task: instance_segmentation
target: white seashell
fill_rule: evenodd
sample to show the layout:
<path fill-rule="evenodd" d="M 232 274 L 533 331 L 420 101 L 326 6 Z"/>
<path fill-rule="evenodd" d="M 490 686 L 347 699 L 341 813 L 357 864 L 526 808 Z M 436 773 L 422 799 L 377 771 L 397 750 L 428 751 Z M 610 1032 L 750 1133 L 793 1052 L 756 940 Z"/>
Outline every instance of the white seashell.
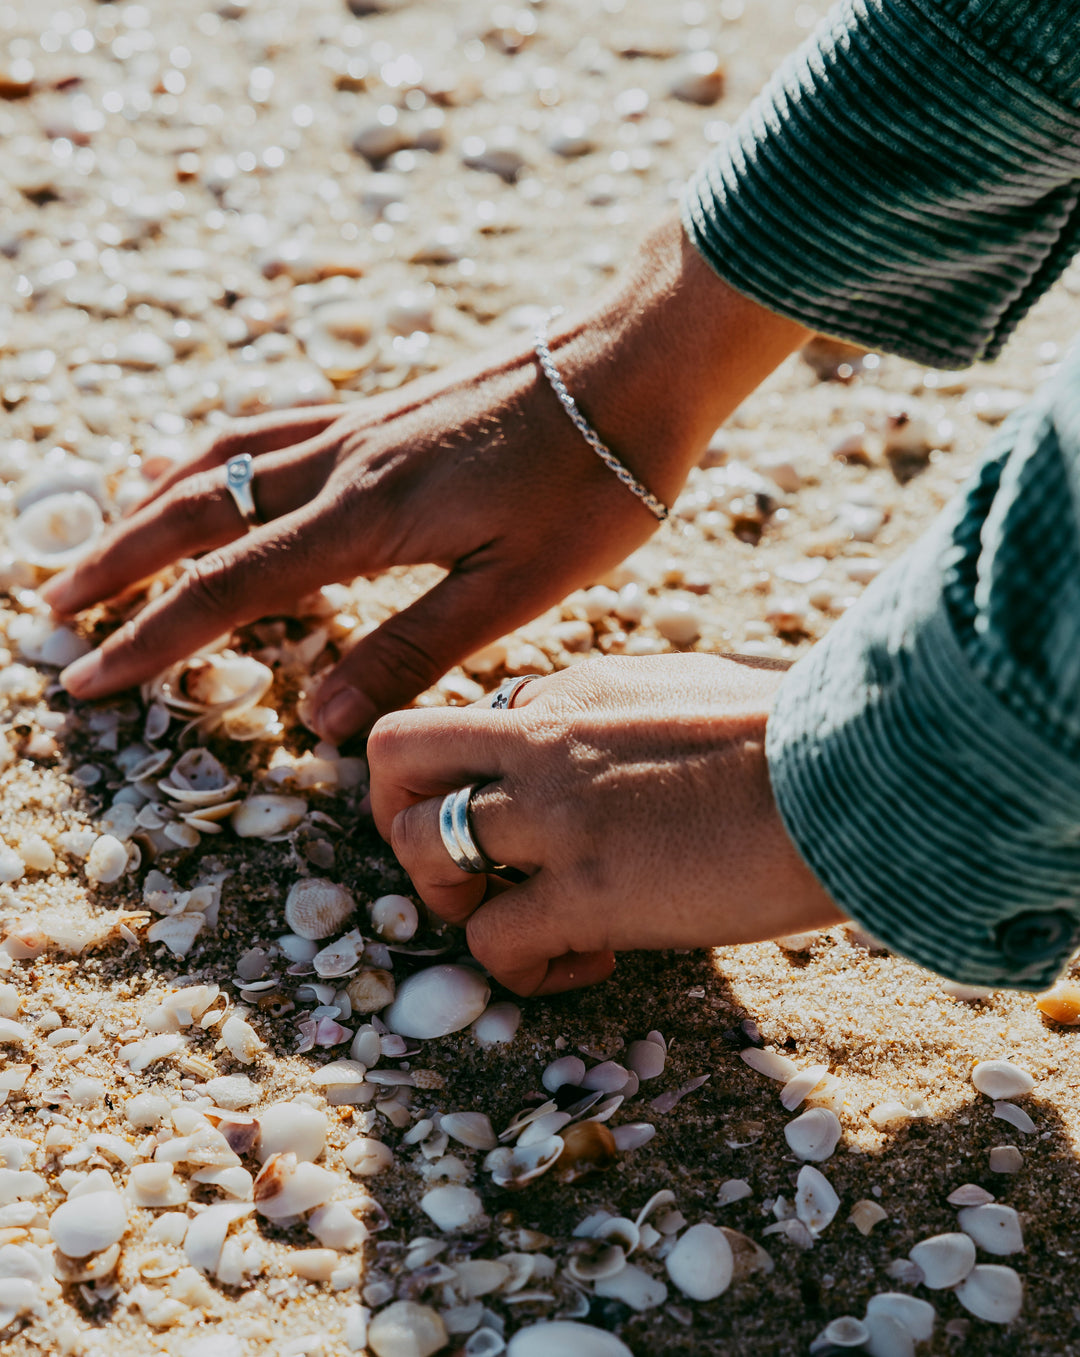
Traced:
<path fill-rule="evenodd" d="M 1009 1102 L 999 1101 L 994 1103 L 993 1116 L 1007 1122 L 1023 1133 L 1028 1134 L 1035 1132 L 1036 1126 L 1031 1117 L 1022 1109 Z"/>
<path fill-rule="evenodd" d="M 541 1079 L 543 1087 L 552 1094 L 565 1085 L 580 1087 L 586 1072 L 585 1062 L 576 1056 L 563 1056 L 550 1063 L 543 1072 Z"/>
<path fill-rule="evenodd" d="M 510 1043 L 518 1031 L 522 1016 L 520 1006 L 510 1002 L 499 1002 L 488 1006 L 472 1025 L 471 1031 L 476 1041 L 483 1047 Z"/>
<path fill-rule="evenodd" d="M 862 1350 L 870 1357 L 915 1357 L 915 1341 L 908 1330 L 893 1316 L 887 1314 L 871 1315 L 867 1314 L 864 1325 L 869 1336 Z"/>
<path fill-rule="evenodd" d="M 949 996 L 961 1001 L 971 1001 L 978 1000 L 988 997 L 994 993 L 993 989 L 981 986 L 967 985 L 957 982 L 945 980 L 941 985 L 943 992 Z"/>
<path fill-rule="evenodd" d="M 639 1148 L 650 1141 L 656 1134 L 656 1127 L 649 1123 L 639 1122 L 625 1124 L 615 1128 L 612 1132 L 616 1150 L 621 1153 L 627 1152 Z"/>
<path fill-rule="evenodd" d="M 196 748 L 185 752 L 174 766 L 167 777 L 159 782 L 159 786 L 168 796 L 188 806 L 209 806 L 228 799 L 239 785 L 239 779 L 230 776 L 217 758 L 207 750 Z"/>
<path fill-rule="evenodd" d="M 817 1341 L 837 1347 L 861 1347 L 869 1338 L 869 1332 L 863 1322 L 852 1316 L 841 1316 L 828 1323 Z"/>
<path fill-rule="evenodd" d="M 229 1228 L 236 1221 L 249 1215 L 254 1208 L 250 1203 L 212 1205 L 194 1217 L 188 1227 L 184 1242 L 184 1252 L 191 1265 L 206 1275 L 216 1275 Z"/>
<path fill-rule="evenodd" d="M 633 1357 L 630 1349 L 615 1335 L 598 1327 L 564 1320 L 537 1323 L 516 1332 L 511 1338 L 506 1350 L 506 1357 L 598 1357 Z"/>
<path fill-rule="evenodd" d="M 1016 1146 L 1008 1145 L 992 1147 L 989 1153 L 989 1166 L 992 1172 L 1004 1174 L 1012 1174 L 1019 1173 L 1023 1166 L 1023 1157 L 1021 1152 Z"/>
<path fill-rule="evenodd" d="M 320 1067 L 311 1074 L 311 1082 L 318 1087 L 359 1085 L 365 1081 L 367 1070 L 362 1063 L 349 1059 L 341 1059 Z"/>
<path fill-rule="evenodd" d="M 920 1241 L 909 1250 L 908 1256 L 922 1271 L 924 1284 L 930 1289 L 937 1290 L 955 1286 L 965 1278 L 975 1264 L 976 1253 L 974 1243 L 968 1235 L 959 1233 L 945 1233 Z"/>
<path fill-rule="evenodd" d="M 256 705 L 273 685 L 273 671 L 256 659 L 229 651 L 219 653 L 194 655 L 177 663 L 148 685 L 150 699 L 161 702 L 171 711 L 216 716 Z"/>
<path fill-rule="evenodd" d="M 325 1246 L 332 1249 L 354 1250 L 362 1247 L 370 1237 L 370 1229 L 356 1216 L 354 1208 L 366 1203 L 366 1199 L 353 1199 L 353 1202 L 336 1202 L 317 1208 L 308 1218 L 307 1225 L 312 1234 Z"/>
<path fill-rule="evenodd" d="M 448 1334 L 442 1317 L 431 1307 L 411 1301 L 395 1301 L 375 1315 L 368 1326 L 367 1344 L 378 1357 L 430 1357 L 448 1344 Z"/>
<path fill-rule="evenodd" d="M 669 593 L 654 602 L 649 611 L 649 620 L 653 626 L 666 640 L 676 645 L 690 645 L 700 636 L 702 621 L 701 610 L 693 596 Z"/>
<path fill-rule="evenodd" d="M 994 1195 L 980 1186 L 973 1184 L 964 1184 L 949 1194 L 946 1200 L 951 1205 L 958 1206 L 979 1206 L 991 1203 L 995 1200 Z"/>
<path fill-rule="evenodd" d="M 255 1210 L 270 1219 L 283 1219 L 303 1213 L 327 1203 L 341 1182 L 337 1175 L 310 1162 L 298 1162 L 293 1154 L 275 1154 L 268 1159 L 255 1180 L 254 1187 Z"/>
<path fill-rule="evenodd" d="M 729 1179 L 721 1184 L 717 1197 L 717 1205 L 726 1205 L 736 1201 L 741 1200 L 752 1195 L 752 1189 L 747 1181 L 742 1179 Z"/>
<path fill-rule="evenodd" d="M 932 1336 L 937 1313 L 931 1303 L 920 1298 L 897 1292 L 882 1292 L 873 1296 L 867 1304 L 866 1311 L 868 1319 L 880 1315 L 889 1315 L 900 1323 L 916 1342 L 928 1341 Z"/>
<path fill-rule="evenodd" d="M 259 1114 L 259 1138 L 256 1155 L 263 1164 L 273 1155 L 288 1153 L 294 1154 L 298 1160 L 312 1162 L 320 1157 L 325 1147 L 328 1120 L 325 1114 L 306 1103 L 294 1101 L 272 1104 Z"/>
<path fill-rule="evenodd" d="M 887 1218 L 887 1212 L 876 1202 L 869 1199 L 860 1199 L 853 1207 L 848 1219 L 864 1236 L 868 1236 L 874 1227 Z"/>
<path fill-rule="evenodd" d="M 175 1177 L 174 1164 L 166 1162 L 135 1164 L 130 1171 L 127 1187 L 128 1194 L 134 1205 L 141 1207 L 170 1207 L 180 1205 L 188 1200 L 188 1192 L 185 1184 Z"/>
<path fill-rule="evenodd" d="M 396 985 L 391 971 L 370 967 L 363 967 L 348 983 L 345 988 L 353 1013 L 360 1014 L 376 1013 L 394 1002 L 396 991 Z"/>
<path fill-rule="evenodd" d="M 127 1230 L 127 1210 L 122 1197 L 114 1191 L 99 1191 L 88 1193 L 64 1203 L 55 1210 L 49 1220 L 49 1233 L 60 1252 L 71 1258 L 83 1258 L 108 1248 L 119 1241 Z"/>
<path fill-rule="evenodd" d="M 207 1167 L 196 1170 L 191 1176 L 193 1182 L 205 1184 L 215 1187 L 229 1196 L 245 1201 L 253 1200 L 253 1178 L 251 1173 L 242 1167 L 232 1166 L 230 1167 Z"/>
<path fill-rule="evenodd" d="M 994 1099 L 1009 1099 L 1029 1093 L 1034 1086 L 1034 1078 L 1029 1072 L 1010 1062 L 1002 1060 L 993 1060 L 977 1063 L 972 1072 L 972 1082 L 978 1091 Z"/>
<path fill-rule="evenodd" d="M 787 1111 L 794 1111 L 804 1100 L 822 1081 L 828 1073 L 827 1066 L 815 1065 L 800 1071 L 784 1084 L 780 1094 L 780 1101 Z"/>
<path fill-rule="evenodd" d="M 815 1234 L 820 1234 L 832 1221 L 839 1206 L 839 1198 L 832 1186 L 821 1172 L 809 1165 L 804 1165 L 798 1175 L 795 1205 L 797 1218 L 801 1221 Z"/>
<path fill-rule="evenodd" d="M 839 1141 L 842 1129 L 836 1114 L 826 1108 L 812 1108 L 791 1121 L 784 1128 L 785 1137 L 793 1153 L 800 1159 L 807 1161 L 822 1162 L 830 1157 Z"/>
<path fill-rule="evenodd" d="M 985 1204 L 963 1208 L 958 1213 L 958 1223 L 961 1230 L 972 1238 L 977 1246 L 994 1255 L 1007 1255 L 1024 1251 L 1024 1244 L 1020 1218 L 1013 1208 L 998 1204 Z"/>
<path fill-rule="evenodd" d="M 799 1073 L 798 1066 L 792 1061 L 779 1053 L 751 1046 L 743 1049 L 740 1053 L 741 1059 L 753 1069 L 767 1077 L 787 1083 Z"/>
<path fill-rule="evenodd" d="M 79 489 L 50 495 L 36 500 L 22 511 L 8 529 L 7 547 L 17 562 L 51 571 L 64 569 L 76 563 L 88 555 L 104 531 L 104 522 L 100 506 L 92 496 Z"/>
<path fill-rule="evenodd" d="M 121 1047 L 120 1057 L 133 1073 L 140 1073 L 159 1060 L 166 1059 L 184 1050 L 186 1045 L 184 1037 L 178 1034 L 164 1034 L 147 1038 Z"/>
<path fill-rule="evenodd" d="M 326 978 L 336 978 L 346 975 L 357 966 L 364 949 L 364 940 L 358 930 L 353 930 L 320 950 L 312 960 L 312 965 L 319 976 Z"/>
<path fill-rule="evenodd" d="M 174 956 L 183 957 L 187 955 L 205 924 L 205 917 L 200 913 L 194 912 L 168 916 L 159 920 L 149 927 L 146 933 L 146 940 L 152 943 L 162 942 Z"/>
<path fill-rule="evenodd" d="M 221 1028 L 221 1043 L 241 1064 L 251 1064 L 258 1053 L 266 1048 L 266 1044 L 259 1037 L 253 1027 L 240 1017 L 233 1015 L 226 1019 Z"/>
<path fill-rule="evenodd" d="M 643 1081 L 658 1077 L 663 1073 L 666 1060 L 666 1050 L 655 1042 L 646 1040 L 632 1042 L 627 1051 L 627 1067 Z"/>
<path fill-rule="evenodd" d="M 665 1303 L 668 1296 L 668 1286 L 633 1264 L 628 1264 L 615 1274 L 597 1279 L 594 1288 L 594 1295 L 621 1301 L 635 1311 L 643 1312 Z"/>
<path fill-rule="evenodd" d="M 96 839 L 87 858 L 85 867 L 86 875 L 90 880 L 100 884 L 109 884 L 115 882 L 126 872 L 128 864 L 128 849 L 120 840 L 106 833 Z"/>
<path fill-rule="evenodd" d="M 230 1075 L 213 1078 L 203 1085 L 201 1091 L 211 1098 L 217 1107 L 231 1111 L 239 1110 L 250 1106 L 259 1101 L 261 1094 L 260 1087 L 244 1075 Z"/>
<path fill-rule="evenodd" d="M 584 1246 L 570 1258 L 566 1269 L 569 1276 L 579 1283 L 590 1283 L 616 1275 L 626 1267 L 626 1253 L 620 1245 L 597 1241 Z"/>
<path fill-rule="evenodd" d="M 407 942 L 414 936 L 419 925 L 419 915 L 416 905 L 406 896 L 392 894 L 376 898 L 370 906 L 370 917 L 374 932 L 385 941 L 399 943 Z"/>
<path fill-rule="evenodd" d="M 485 1114 L 473 1112 L 458 1112 L 443 1115 L 440 1120 L 440 1126 L 451 1138 L 468 1147 L 480 1150 L 490 1150 L 495 1148 L 498 1142 L 489 1119 Z"/>
<path fill-rule="evenodd" d="M 628 1072 L 624 1066 L 610 1060 L 601 1063 L 587 1070 L 581 1082 L 581 1087 L 591 1091 L 599 1091 L 607 1093 L 618 1093 L 627 1082 Z"/>
<path fill-rule="evenodd" d="M 390 1147 L 383 1142 L 363 1136 L 358 1136 L 347 1144 L 343 1152 L 343 1161 L 350 1172 L 357 1176 L 363 1177 L 374 1176 L 393 1165 L 394 1156 Z"/>
<path fill-rule="evenodd" d="M 275 839 L 297 827 L 307 814 L 307 803 L 302 798 L 272 794 L 256 794 L 243 801 L 231 815 L 232 830 L 240 837 L 245 838 Z"/>
<path fill-rule="evenodd" d="M 889 1101 L 875 1106 L 868 1113 L 869 1119 L 875 1127 L 882 1128 L 902 1122 L 911 1118 L 913 1114 L 911 1110 L 901 1102 L 895 1101 Z"/>
<path fill-rule="evenodd" d="M 559 1135 L 553 1135 L 547 1139 L 524 1147 L 517 1146 L 512 1150 L 494 1150 L 485 1162 L 485 1167 L 489 1168 L 496 1186 L 510 1188 L 522 1187 L 552 1168 L 563 1152 L 565 1143 Z M 505 1156 L 496 1161 L 493 1156 Z"/>
<path fill-rule="evenodd" d="M 1023 1299 L 1023 1286 L 1020 1278 L 1012 1268 L 1000 1265 L 983 1264 L 974 1266 L 968 1275 L 954 1290 L 961 1305 L 978 1318 L 995 1323 L 1009 1323 L 1019 1315 Z"/>
<path fill-rule="evenodd" d="M 478 1195 L 470 1188 L 457 1184 L 448 1184 L 431 1189 L 421 1198 L 420 1206 L 441 1231 L 450 1232 L 467 1229 L 481 1224 L 485 1219 L 482 1203 Z"/>
<path fill-rule="evenodd" d="M 690 1228 L 682 1235 L 665 1261 L 668 1275 L 679 1290 L 692 1299 L 706 1301 L 721 1295 L 728 1287 L 732 1279 L 734 1264 L 733 1253 L 728 1239 L 720 1228 L 701 1221 Z"/>
<path fill-rule="evenodd" d="M 490 995 L 489 985 L 478 972 L 468 967 L 448 964 L 434 966 L 410 976 L 398 989 L 395 1000 L 383 1016 L 389 1030 L 402 1036 L 424 1040 L 437 1038 L 456 1032 L 469 1025 L 483 1012 Z"/>
<path fill-rule="evenodd" d="M 286 899 L 285 918 L 292 932 L 303 938 L 320 939 L 333 935 L 355 912 L 356 904 L 351 894 L 340 884 L 321 878 L 301 878 L 291 888 Z"/>

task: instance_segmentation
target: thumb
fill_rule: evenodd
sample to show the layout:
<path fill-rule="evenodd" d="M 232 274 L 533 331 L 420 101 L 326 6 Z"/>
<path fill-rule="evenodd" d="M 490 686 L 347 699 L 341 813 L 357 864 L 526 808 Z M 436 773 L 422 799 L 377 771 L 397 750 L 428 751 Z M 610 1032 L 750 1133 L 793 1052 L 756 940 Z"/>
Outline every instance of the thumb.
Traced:
<path fill-rule="evenodd" d="M 535 613 L 532 598 L 489 564 L 480 567 L 455 569 L 426 594 L 356 643 L 327 675 L 300 709 L 305 723 L 322 738 L 335 744 L 368 729 L 379 716 L 402 706 L 432 684 L 456 662 Z M 498 597 L 515 599 L 512 614 L 491 606 Z"/>

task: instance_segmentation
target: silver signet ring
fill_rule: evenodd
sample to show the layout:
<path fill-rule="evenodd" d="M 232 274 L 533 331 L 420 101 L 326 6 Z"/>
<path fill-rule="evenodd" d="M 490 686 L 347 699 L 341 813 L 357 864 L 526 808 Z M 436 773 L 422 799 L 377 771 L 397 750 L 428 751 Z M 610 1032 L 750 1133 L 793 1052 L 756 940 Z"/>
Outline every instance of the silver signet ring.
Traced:
<path fill-rule="evenodd" d="M 258 513 L 253 496 L 254 467 L 253 458 L 248 454 L 240 454 L 229 459 L 225 466 L 225 485 L 245 523 L 249 529 L 261 525 L 262 521 Z"/>

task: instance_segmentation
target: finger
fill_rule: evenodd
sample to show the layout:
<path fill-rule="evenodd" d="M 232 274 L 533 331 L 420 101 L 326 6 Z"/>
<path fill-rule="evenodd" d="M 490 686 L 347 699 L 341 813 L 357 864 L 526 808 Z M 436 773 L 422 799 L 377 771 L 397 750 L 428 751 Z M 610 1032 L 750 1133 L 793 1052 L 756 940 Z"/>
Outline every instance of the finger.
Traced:
<path fill-rule="evenodd" d="M 525 883 L 478 907 L 467 922 L 467 936 L 471 952 L 502 985 L 521 995 L 551 993 L 605 980 L 615 966 L 614 954 L 607 950 L 576 952 L 571 948 L 565 910 L 555 881 L 541 872 Z"/>
<path fill-rule="evenodd" d="M 223 472 L 219 469 L 187 477 L 114 528 L 92 555 L 78 565 L 52 579 L 40 592 L 46 603 L 58 614 L 70 615 L 101 600 L 111 598 L 176 561 L 220 547 L 247 534 L 247 526 L 224 483 Z M 283 453 L 267 454 L 259 464 L 253 488 L 259 512 L 268 521 L 293 511 L 317 492 L 325 475 L 318 463 L 330 455 L 333 440 L 321 435 L 303 447 Z"/>
<path fill-rule="evenodd" d="M 278 611 L 281 599 L 310 591 L 337 575 L 330 532 L 323 526 L 324 505 L 309 505 L 197 561 L 173 587 L 95 649 L 62 672 L 61 681 L 74 696 L 87 701 L 142 683 L 174 662 L 230 632 L 235 626 Z"/>
<path fill-rule="evenodd" d="M 368 728 L 382 714 L 403 705 L 432 684 L 458 660 L 541 611 L 547 595 L 547 581 L 518 571 L 511 573 L 491 559 L 482 565 L 459 565 L 426 594 L 357 643 L 322 682 L 304 709 L 303 719 L 321 738 L 337 743 Z"/>
<path fill-rule="evenodd" d="M 347 405 L 335 404 L 272 412 L 239 421 L 216 434 L 205 449 L 188 460 L 177 464 L 156 480 L 135 511 L 157 498 L 188 477 L 222 466 L 233 457 L 246 453 L 255 457 L 306 442 L 320 435 L 347 411 Z"/>
<path fill-rule="evenodd" d="M 423 799 L 397 813 L 392 822 L 390 840 L 393 851 L 408 874 L 418 895 L 436 914 L 451 923 L 462 924 L 484 899 L 488 876 L 465 871 L 455 864 L 442 838 L 440 823 L 443 798 L 438 796 Z M 537 863 L 528 861 L 536 853 L 527 826 L 500 783 L 478 789 L 470 800 L 468 820 L 475 845 L 490 862 L 535 869 Z"/>

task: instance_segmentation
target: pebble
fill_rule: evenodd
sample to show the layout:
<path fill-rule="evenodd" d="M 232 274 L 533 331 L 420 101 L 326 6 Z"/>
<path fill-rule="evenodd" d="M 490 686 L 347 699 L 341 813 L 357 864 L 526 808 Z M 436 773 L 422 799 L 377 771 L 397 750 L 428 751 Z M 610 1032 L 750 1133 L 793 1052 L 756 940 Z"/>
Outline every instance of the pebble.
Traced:
<path fill-rule="evenodd" d="M 1020 1172 L 1023 1167 L 1023 1154 L 1016 1146 L 1005 1145 L 992 1148 L 989 1153 L 989 1166 L 991 1171 L 1000 1174 L 1015 1174 Z"/>
<path fill-rule="evenodd" d="M 127 1211 L 122 1197 L 114 1191 L 91 1192 L 68 1201 L 56 1208 L 49 1220 L 49 1234 L 59 1250 L 69 1258 L 83 1258 L 108 1248 L 119 1241 L 127 1230 Z"/>
<path fill-rule="evenodd" d="M 633 1041 L 628 1048 L 626 1060 L 627 1067 L 643 1081 L 659 1077 L 664 1071 L 666 1060 L 666 1050 L 653 1041 Z"/>
<path fill-rule="evenodd" d="M 411 1301 L 395 1301 L 375 1315 L 368 1325 L 367 1344 L 378 1357 L 430 1357 L 448 1344 L 448 1334 L 443 1320 L 439 1313 L 430 1307 Z"/>
<path fill-rule="evenodd" d="M 1029 1093 L 1034 1087 L 1034 1077 L 1027 1071 L 1005 1060 L 992 1060 L 977 1063 L 972 1072 L 972 1082 L 977 1090 L 985 1095 L 997 1100 L 1009 1099 Z"/>

